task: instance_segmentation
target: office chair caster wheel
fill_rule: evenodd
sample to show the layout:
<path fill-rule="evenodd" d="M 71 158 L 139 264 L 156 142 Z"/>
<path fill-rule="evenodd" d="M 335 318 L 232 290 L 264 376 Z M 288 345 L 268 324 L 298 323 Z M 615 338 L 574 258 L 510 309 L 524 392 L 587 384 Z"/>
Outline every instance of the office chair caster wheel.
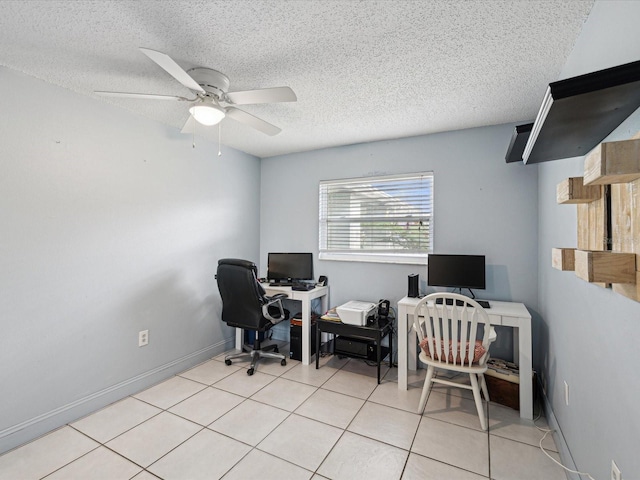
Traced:
<path fill-rule="evenodd" d="M 247 370 L 247 375 L 252 376 L 254 374 L 254 370 L 255 369 L 251 368 Z"/>
<path fill-rule="evenodd" d="M 225 364 L 228 366 L 232 364 L 232 361 L 229 359 L 225 359 Z"/>
<path fill-rule="evenodd" d="M 282 359 L 281 361 L 281 365 L 284 366 L 286 365 L 286 359 Z"/>

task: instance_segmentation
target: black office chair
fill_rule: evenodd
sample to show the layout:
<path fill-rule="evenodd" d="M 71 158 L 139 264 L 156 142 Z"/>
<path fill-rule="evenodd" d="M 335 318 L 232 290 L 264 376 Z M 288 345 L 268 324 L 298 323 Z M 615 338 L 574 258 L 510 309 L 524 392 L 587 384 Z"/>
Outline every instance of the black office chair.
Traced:
<path fill-rule="evenodd" d="M 282 299 L 288 296 L 283 293 L 268 297 L 257 279 L 257 269 L 255 264 L 246 260 L 228 258 L 219 260 L 216 277 L 223 304 L 222 320 L 232 327 L 256 331 L 254 345 L 243 345 L 248 352 L 233 354 L 225 356 L 225 363 L 230 366 L 233 359 L 247 356 L 251 356 L 251 365 L 247 371 L 247 375 L 253 375 L 257 362 L 262 358 L 275 358 L 281 360 L 281 365 L 286 365 L 286 357 L 278 352 L 277 345 L 271 345 L 261 348 L 259 334 L 268 330 L 274 325 L 289 318 L 289 311 L 283 308 Z"/>

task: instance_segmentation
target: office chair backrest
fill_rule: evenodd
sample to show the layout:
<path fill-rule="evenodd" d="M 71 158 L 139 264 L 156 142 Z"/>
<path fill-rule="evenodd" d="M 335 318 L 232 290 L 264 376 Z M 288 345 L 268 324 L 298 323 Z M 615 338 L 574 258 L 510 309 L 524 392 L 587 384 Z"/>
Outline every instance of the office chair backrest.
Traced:
<path fill-rule="evenodd" d="M 261 330 L 268 321 L 262 314 L 262 306 L 266 301 L 264 297 L 264 291 L 256 278 L 257 266 L 252 262 L 240 259 L 221 259 L 218 263 L 217 273 L 216 277 L 223 304 L 222 319 L 230 326 L 254 330 Z"/>

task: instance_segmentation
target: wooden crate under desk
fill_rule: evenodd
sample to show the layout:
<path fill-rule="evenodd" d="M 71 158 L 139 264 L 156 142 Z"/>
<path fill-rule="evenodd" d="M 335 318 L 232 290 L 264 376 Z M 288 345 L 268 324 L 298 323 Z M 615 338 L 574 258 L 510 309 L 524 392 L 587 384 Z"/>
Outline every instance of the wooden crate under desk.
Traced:
<path fill-rule="evenodd" d="M 510 382 L 506 380 L 492 376 L 487 371 L 484 376 L 486 382 L 490 400 L 519 411 L 519 383 Z"/>
<path fill-rule="evenodd" d="M 511 408 L 519 411 L 519 405 L 520 383 L 513 382 L 505 379 L 500 376 L 493 376 L 491 369 L 488 369 L 484 376 L 491 401 Z M 531 376 L 533 398 L 537 398 L 537 387 L 535 373 Z"/>

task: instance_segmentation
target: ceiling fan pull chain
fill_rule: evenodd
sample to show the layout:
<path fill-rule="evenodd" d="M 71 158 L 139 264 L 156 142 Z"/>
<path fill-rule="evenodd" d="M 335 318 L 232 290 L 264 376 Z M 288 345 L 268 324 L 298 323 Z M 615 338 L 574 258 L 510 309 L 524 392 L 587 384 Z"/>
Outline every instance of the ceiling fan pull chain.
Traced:
<path fill-rule="evenodd" d="M 195 137 L 196 123 L 198 122 L 193 122 L 192 140 L 192 148 L 194 149 L 196 148 Z"/>
<path fill-rule="evenodd" d="M 220 156 L 222 155 L 221 150 L 221 123 L 222 122 L 218 123 L 219 135 L 219 141 L 218 143 L 219 147 L 218 152 L 218 156 Z"/>

